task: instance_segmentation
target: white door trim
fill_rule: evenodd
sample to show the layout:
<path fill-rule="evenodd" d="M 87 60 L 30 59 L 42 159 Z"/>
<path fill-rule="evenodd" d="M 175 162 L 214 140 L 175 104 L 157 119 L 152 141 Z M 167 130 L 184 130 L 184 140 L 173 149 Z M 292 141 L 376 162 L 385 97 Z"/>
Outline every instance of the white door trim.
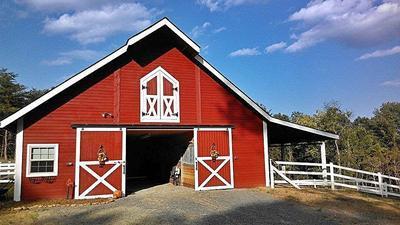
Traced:
<path fill-rule="evenodd" d="M 126 142 L 126 128 L 106 127 L 90 127 L 88 128 L 76 128 L 76 141 L 75 174 L 75 189 L 74 198 L 78 199 L 109 198 L 114 196 L 112 194 L 96 195 L 86 195 L 92 190 L 99 184 L 102 183 L 111 190 L 113 191 L 117 190 L 105 180 L 109 175 L 121 166 L 122 171 L 121 186 L 122 195 L 125 196 L 126 192 Z M 88 167 L 90 165 L 94 165 L 98 164 L 98 161 L 80 161 L 81 143 L 81 131 L 104 132 L 109 131 L 118 132 L 122 132 L 122 150 L 122 160 L 111 160 L 106 162 L 106 164 L 116 164 L 101 177 Z M 79 190 L 80 182 L 79 178 L 80 176 L 80 169 L 82 168 L 98 180 L 81 194 L 79 194 Z"/>
<path fill-rule="evenodd" d="M 232 140 L 232 128 L 194 128 L 194 146 L 195 168 L 195 191 L 208 190 L 227 189 L 234 188 L 234 172 L 233 163 Z M 198 131 L 224 131 L 228 132 L 229 152 L 229 156 L 219 156 L 216 160 L 223 161 L 215 170 L 210 167 L 205 161 L 210 161 L 213 159 L 207 156 L 199 157 L 198 154 Z M 200 164 L 211 173 L 200 185 L 199 183 L 199 164 Z M 230 164 L 230 182 L 217 173 L 229 162 Z M 217 178 L 226 185 L 219 186 L 205 187 L 206 185 L 213 177 Z"/>

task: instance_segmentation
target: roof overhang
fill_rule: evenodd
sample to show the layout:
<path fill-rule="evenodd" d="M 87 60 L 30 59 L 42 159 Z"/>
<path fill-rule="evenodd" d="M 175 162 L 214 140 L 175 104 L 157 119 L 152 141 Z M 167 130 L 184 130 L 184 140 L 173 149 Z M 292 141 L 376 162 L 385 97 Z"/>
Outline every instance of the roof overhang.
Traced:
<path fill-rule="evenodd" d="M 162 29 L 166 28 L 178 37 L 190 50 L 191 55 L 194 55 L 194 59 L 205 68 L 221 82 L 229 88 L 235 94 L 268 122 L 274 124 L 307 133 L 309 133 L 318 139 L 339 139 L 338 135 L 303 126 L 296 124 L 280 120 L 272 117 L 254 101 L 229 80 L 216 69 L 201 56 L 199 55 L 200 51 L 200 47 L 170 21 L 166 18 L 164 18 L 127 40 L 126 44 L 82 71 L 73 76 L 33 102 L 6 118 L 0 122 L 0 128 L 4 128 L 17 120 L 63 91 L 106 65 L 115 59 L 127 52 L 130 47 L 133 46 L 140 45 L 141 41 Z"/>

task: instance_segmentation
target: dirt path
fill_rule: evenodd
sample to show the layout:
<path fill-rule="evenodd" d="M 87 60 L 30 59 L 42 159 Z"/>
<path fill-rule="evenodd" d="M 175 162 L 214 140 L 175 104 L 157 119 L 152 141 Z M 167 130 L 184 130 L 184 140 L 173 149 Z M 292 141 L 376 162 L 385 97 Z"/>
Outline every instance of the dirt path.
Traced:
<path fill-rule="evenodd" d="M 140 191 L 127 197 L 108 204 L 88 206 L 70 207 L 61 206 L 47 209 L 36 209 L 15 213 L 13 224 L 22 224 L 16 218 L 27 218 L 22 223 L 27 224 L 38 224 L 42 225 L 51 224 L 89 224 L 93 225 L 112 224 L 197 224 L 318 224 L 350 224 L 347 216 L 325 210 L 318 207 L 306 206 L 294 201 L 275 198 L 266 192 L 255 189 L 242 189 L 222 191 L 196 192 L 190 188 L 177 187 L 167 184 Z M 366 218 L 358 222 L 367 224 L 374 222 Z"/>

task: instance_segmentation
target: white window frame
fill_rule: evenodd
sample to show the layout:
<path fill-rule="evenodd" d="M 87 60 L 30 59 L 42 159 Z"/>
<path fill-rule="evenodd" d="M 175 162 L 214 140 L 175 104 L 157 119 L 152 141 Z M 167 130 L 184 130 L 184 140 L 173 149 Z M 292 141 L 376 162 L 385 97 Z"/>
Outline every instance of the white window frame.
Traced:
<path fill-rule="evenodd" d="M 28 144 L 27 146 L 27 150 L 26 169 L 26 177 L 42 177 L 57 176 L 58 174 L 58 155 L 59 145 L 57 144 Z M 53 172 L 34 172 L 32 173 L 30 172 L 31 168 L 31 159 L 32 149 L 35 148 L 54 148 L 54 157 L 53 162 L 54 160 L 53 168 Z"/>
<path fill-rule="evenodd" d="M 149 73 L 140 79 L 140 122 L 165 122 L 180 123 L 180 88 L 179 81 L 174 78 L 173 76 L 160 66 L 154 70 Z M 144 115 L 147 109 L 147 96 L 157 98 L 157 111 L 155 116 Z M 168 117 L 163 114 L 164 110 L 164 106 L 163 102 L 169 98 L 173 98 L 173 102 L 174 112 L 171 113 L 177 113 L 177 116 L 172 117 Z M 156 77 L 157 81 L 157 95 L 147 95 L 147 89 L 142 87 L 146 87 L 147 82 L 151 80 Z M 170 82 L 175 90 L 173 92 L 173 96 L 164 96 L 163 93 L 163 78 Z"/>

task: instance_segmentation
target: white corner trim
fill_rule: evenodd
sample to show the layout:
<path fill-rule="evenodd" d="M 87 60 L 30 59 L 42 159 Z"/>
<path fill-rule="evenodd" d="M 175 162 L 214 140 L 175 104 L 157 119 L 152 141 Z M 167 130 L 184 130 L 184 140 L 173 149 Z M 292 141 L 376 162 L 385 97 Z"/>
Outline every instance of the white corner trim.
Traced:
<path fill-rule="evenodd" d="M 26 168 L 26 177 L 42 177 L 57 176 L 58 174 L 58 161 L 59 145 L 57 144 L 27 144 L 27 149 Z M 53 168 L 53 172 L 38 172 L 33 173 L 30 171 L 31 167 L 31 156 L 32 148 L 38 148 L 37 147 L 42 148 L 40 147 L 47 148 L 54 148 L 54 159 L 52 160 L 47 160 L 50 161 L 54 161 Z"/>
<path fill-rule="evenodd" d="M 17 121 L 16 141 L 15 152 L 15 164 L 16 162 L 15 171 L 14 192 L 14 201 L 21 201 L 21 194 L 22 174 L 22 164 L 23 144 L 23 133 L 24 127 L 23 122 L 23 118 L 19 118 Z"/>
<path fill-rule="evenodd" d="M 200 52 L 200 47 L 189 38 L 173 24 L 166 18 L 164 18 L 131 38 L 127 40 L 126 44 L 109 55 L 100 60 L 72 77 L 64 82 L 33 102 L 11 115 L 0 122 L 0 128 L 3 128 L 15 121 L 19 118 L 23 116 L 37 107 L 74 84 L 81 80 L 126 52 L 129 46 L 134 44 L 151 34 L 165 25 L 169 28 L 190 46 L 198 53 Z"/>
<path fill-rule="evenodd" d="M 80 190 L 79 189 L 80 183 L 79 185 L 80 178 L 79 180 L 80 174 L 80 164 L 79 166 L 80 160 L 80 154 L 81 136 L 82 128 L 77 128 L 76 131 L 76 143 L 75 162 L 75 179 L 74 186 L 75 184 L 74 191 L 74 199 L 78 199 Z"/>
<path fill-rule="evenodd" d="M 210 64 L 201 56 L 197 55 L 195 59 L 215 76 L 225 84 L 235 93 L 247 103 L 267 120 L 267 121 L 296 129 L 302 130 L 308 132 L 323 136 L 334 139 L 339 139 L 338 135 L 326 132 L 311 128 L 292 123 L 280 120 L 272 117 L 263 109 L 255 102 L 243 92 L 235 85 L 217 70 Z"/>
<path fill-rule="evenodd" d="M 263 121 L 263 137 L 264 153 L 265 179 L 266 187 L 270 187 L 270 170 L 269 165 L 270 167 L 269 152 L 268 139 L 267 122 L 265 121 Z"/>

